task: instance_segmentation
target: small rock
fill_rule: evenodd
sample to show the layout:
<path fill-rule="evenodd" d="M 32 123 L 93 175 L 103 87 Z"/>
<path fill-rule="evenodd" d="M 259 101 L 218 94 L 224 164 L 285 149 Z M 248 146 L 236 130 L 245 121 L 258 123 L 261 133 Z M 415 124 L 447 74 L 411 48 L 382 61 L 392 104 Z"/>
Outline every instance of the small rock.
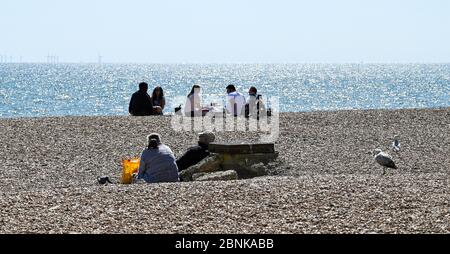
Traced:
<path fill-rule="evenodd" d="M 60 205 L 55 206 L 48 209 L 51 211 L 53 211 L 58 209 L 62 206 Z"/>
<path fill-rule="evenodd" d="M 193 176 L 195 174 L 196 174 L 213 172 L 222 170 L 221 169 L 221 164 L 223 160 L 222 156 L 218 155 L 214 155 L 207 158 L 201 162 L 200 163 L 180 172 L 180 179 L 184 182 L 194 181 Z"/>
<path fill-rule="evenodd" d="M 253 172 L 251 173 L 257 177 L 263 176 L 267 175 L 267 168 L 263 163 L 259 163 L 259 164 L 254 165 L 250 167 L 250 171 Z"/>
<path fill-rule="evenodd" d="M 192 180 L 195 181 L 199 178 L 204 176 L 208 174 L 206 173 L 197 173 L 192 175 Z"/>
<path fill-rule="evenodd" d="M 238 180 L 238 175 L 236 171 L 232 170 L 227 170 L 229 171 L 224 171 L 211 173 L 205 174 L 202 176 L 198 176 L 196 179 L 196 181 L 223 181 Z"/>

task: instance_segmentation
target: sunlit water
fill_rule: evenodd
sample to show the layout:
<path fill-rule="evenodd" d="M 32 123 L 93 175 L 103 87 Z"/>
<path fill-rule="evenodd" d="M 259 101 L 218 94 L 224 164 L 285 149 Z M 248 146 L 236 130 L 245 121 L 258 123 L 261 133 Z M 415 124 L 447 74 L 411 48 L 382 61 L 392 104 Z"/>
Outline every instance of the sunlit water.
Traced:
<path fill-rule="evenodd" d="M 246 93 L 251 85 L 256 86 L 265 99 L 269 96 L 278 96 L 280 103 L 280 111 L 287 112 L 351 109 L 389 109 L 450 107 L 450 64 L 432 64 L 424 65 L 416 64 L 394 65 L 372 64 L 346 64 L 336 65 L 328 64 L 266 65 L 156 65 L 115 64 L 107 65 L 83 64 L 0 64 L 0 117 L 19 117 L 85 115 L 89 116 L 106 115 L 127 115 L 130 96 L 137 90 L 139 82 L 146 81 L 152 87 L 159 85 L 163 87 L 167 101 L 166 113 L 171 113 L 174 107 L 184 102 L 179 96 L 186 96 L 193 84 L 200 84 L 203 88 L 203 95 L 217 95 L 212 101 L 225 99 L 225 87 L 229 84 L 236 84 L 239 90 Z"/>

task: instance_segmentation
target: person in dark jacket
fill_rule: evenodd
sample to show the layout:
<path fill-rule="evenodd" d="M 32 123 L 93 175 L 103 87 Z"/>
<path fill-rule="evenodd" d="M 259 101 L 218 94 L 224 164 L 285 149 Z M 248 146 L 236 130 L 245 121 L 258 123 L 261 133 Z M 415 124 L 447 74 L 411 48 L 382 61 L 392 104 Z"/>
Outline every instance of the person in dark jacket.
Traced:
<path fill-rule="evenodd" d="M 192 166 L 196 165 L 206 158 L 210 155 L 208 148 L 209 144 L 215 141 L 215 137 L 214 133 L 208 131 L 199 134 L 199 138 L 198 145 L 190 148 L 188 150 L 185 154 L 176 161 L 178 168 L 180 172 Z"/>
<path fill-rule="evenodd" d="M 151 98 L 149 94 L 147 93 L 148 91 L 148 84 L 144 82 L 143 82 L 139 84 L 139 91 L 138 91 L 132 95 L 129 106 L 129 113 L 133 116 L 149 116 L 159 112 L 154 112 L 159 110 L 153 107 Z"/>

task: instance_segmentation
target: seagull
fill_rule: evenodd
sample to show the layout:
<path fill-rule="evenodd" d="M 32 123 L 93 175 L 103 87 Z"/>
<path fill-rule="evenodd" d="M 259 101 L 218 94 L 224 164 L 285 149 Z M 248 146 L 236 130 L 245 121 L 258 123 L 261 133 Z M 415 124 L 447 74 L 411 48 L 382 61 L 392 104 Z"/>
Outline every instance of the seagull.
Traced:
<path fill-rule="evenodd" d="M 386 168 L 389 168 L 398 169 L 390 155 L 383 152 L 379 149 L 376 149 L 374 152 L 375 157 L 375 161 L 382 166 L 383 166 L 383 175 L 387 174 L 386 173 Z"/>
<path fill-rule="evenodd" d="M 394 141 L 392 144 L 392 150 L 395 152 L 399 152 L 401 147 L 400 143 L 399 138 L 398 136 L 395 136 Z"/>

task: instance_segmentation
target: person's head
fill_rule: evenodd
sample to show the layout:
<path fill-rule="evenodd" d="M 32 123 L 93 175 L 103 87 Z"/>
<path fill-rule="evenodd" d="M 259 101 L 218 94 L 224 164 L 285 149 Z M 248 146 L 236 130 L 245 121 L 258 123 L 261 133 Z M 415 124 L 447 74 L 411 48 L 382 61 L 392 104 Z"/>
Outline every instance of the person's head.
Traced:
<path fill-rule="evenodd" d="M 204 131 L 206 132 L 199 133 L 199 143 L 202 144 L 208 145 L 213 142 L 215 141 L 215 135 L 214 133 L 209 131 Z"/>
<path fill-rule="evenodd" d="M 148 90 L 148 84 L 145 82 L 141 82 L 139 85 L 139 90 L 145 92 L 149 91 Z"/>
<path fill-rule="evenodd" d="M 194 94 L 199 94 L 201 89 L 201 86 L 199 85 L 194 85 L 191 90 L 191 91 L 188 96 L 189 97 Z"/>
<path fill-rule="evenodd" d="M 160 99 L 164 97 L 164 93 L 162 87 L 159 86 L 155 88 L 153 92 L 152 97 L 153 99 L 157 98 Z"/>
<path fill-rule="evenodd" d="M 253 86 L 251 87 L 250 87 L 249 91 L 249 95 L 254 96 L 258 95 L 257 94 L 257 88 Z"/>
<path fill-rule="evenodd" d="M 382 151 L 381 149 L 375 149 L 373 153 L 374 157 L 375 156 L 379 154 L 383 152 Z"/>
<path fill-rule="evenodd" d="M 236 92 L 236 87 L 233 85 L 231 84 L 227 86 L 226 89 L 228 94 L 234 92 Z"/>
<path fill-rule="evenodd" d="M 158 147 L 161 143 L 161 139 L 159 134 L 157 133 L 152 133 L 147 137 L 148 143 L 148 149 L 154 149 L 158 148 Z"/>

